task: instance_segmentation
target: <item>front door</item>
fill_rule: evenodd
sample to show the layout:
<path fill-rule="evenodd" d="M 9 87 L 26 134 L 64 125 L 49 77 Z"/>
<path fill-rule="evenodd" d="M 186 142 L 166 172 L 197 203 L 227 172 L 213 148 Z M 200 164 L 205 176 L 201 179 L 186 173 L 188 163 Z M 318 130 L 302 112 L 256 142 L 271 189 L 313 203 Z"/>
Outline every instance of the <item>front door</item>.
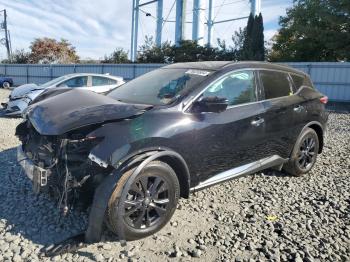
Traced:
<path fill-rule="evenodd" d="M 58 87 L 76 88 L 87 88 L 88 84 L 88 76 L 77 76 L 72 78 L 71 78 L 65 81 L 58 85 Z"/>
<path fill-rule="evenodd" d="M 218 173 L 246 164 L 256 161 L 265 157 L 265 126 L 264 119 L 261 117 L 265 110 L 263 104 L 257 101 L 257 87 L 256 74 L 254 70 L 242 70 L 240 71 L 234 71 L 221 77 L 208 86 L 199 98 L 206 97 L 219 97 L 228 99 L 228 107 L 224 112 L 216 113 L 204 112 L 196 117 L 200 127 L 195 133 L 195 144 L 197 145 L 196 152 L 200 152 L 200 156 L 195 156 L 202 161 L 197 161 L 195 169 L 198 183 Z"/>

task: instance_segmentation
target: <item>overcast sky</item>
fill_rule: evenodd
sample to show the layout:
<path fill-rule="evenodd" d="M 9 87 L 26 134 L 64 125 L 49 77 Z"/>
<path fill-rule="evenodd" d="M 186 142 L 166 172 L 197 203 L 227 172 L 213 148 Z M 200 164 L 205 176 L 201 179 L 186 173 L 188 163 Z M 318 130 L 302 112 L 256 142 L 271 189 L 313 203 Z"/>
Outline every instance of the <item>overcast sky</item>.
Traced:
<path fill-rule="evenodd" d="M 129 50 L 130 46 L 131 16 L 132 0 L 58 0 L 0 0 L 0 9 L 7 8 L 8 18 L 8 27 L 11 34 L 13 50 L 18 49 L 28 49 L 31 41 L 35 38 L 43 37 L 62 38 L 69 40 L 77 49 L 78 55 L 82 58 L 101 58 L 106 54 L 111 53 L 117 46 Z M 278 28 L 278 17 L 285 15 L 285 9 L 292 6 L 292 0 L 262 0 L 262 11 L 265 29 L 265 40 L 269 40 L 274 34 Z M 216 21 L 249 15 L 249 0 L 214 0 L 214 17 Z M 149 12 L 151 16 L 140 13 L 139 46 L 143 41 L 145 35 L 154 35 L 155 27 L 155 5 L 141 8 L 145 12 Z M 225 39 L 229 45 L 231 36 L 235 30 L 246 25 L 246 20 L 241 20 L 228 23 L 219 24 L 214 27 L 213 38 Z M 166 23 L 163 28 L 163 40 L 169 40 L 174 42 L 174 23 Z M 171 20 L 175 18 L 175 7 L 171 10 L 174 0 L 164 0 L 164 16 Z M 187 0 L 187 21 L 192 21 L 192 11 L 193 0 Z M 191 25 L 187 24 L 185 31 L 188 40 L 191 35 Z M 0 45 L 0 59 L 5 58 L 5 47 Z M 140 0 L 141 3 L 149 0 Z"/>

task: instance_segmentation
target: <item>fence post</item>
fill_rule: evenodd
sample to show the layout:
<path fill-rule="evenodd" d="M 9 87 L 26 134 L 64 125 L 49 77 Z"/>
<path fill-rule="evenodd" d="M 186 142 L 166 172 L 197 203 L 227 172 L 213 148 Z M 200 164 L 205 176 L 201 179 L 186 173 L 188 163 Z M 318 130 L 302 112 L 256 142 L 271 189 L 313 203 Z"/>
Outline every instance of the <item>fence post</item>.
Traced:
<path fill-rule="evenodd" d="M 7 76 L 7 66 L 8 65 L 4 64 L 4 76 Z"/>
<path fill-rule="evenodd" d="M 102 64 L 101 67 L 101 74 L 104 74 L 104 64 Z"/>
<path fill-rule="evenodd" d="M 50 64 L 50 80 L 54 79 L 53 78 L 53 71 L 52 64 Z"/>
<path fill-rule="evenodd" d="M 133 79 L 137 78 L 136 77 L 136 65 L 134 62 L 133 67 Z"/>
<path fill-rule="evenodd" d="M 312 64 L 308 64 L 307 66 L 308 76 L 309 74 L 311 78 L 311 74 Z"/>
<path fill-rule="evenodd" d="M 30 65 L 26 64 L 26 84 L 30 83 L 29 82 L 29 66 Z"/>

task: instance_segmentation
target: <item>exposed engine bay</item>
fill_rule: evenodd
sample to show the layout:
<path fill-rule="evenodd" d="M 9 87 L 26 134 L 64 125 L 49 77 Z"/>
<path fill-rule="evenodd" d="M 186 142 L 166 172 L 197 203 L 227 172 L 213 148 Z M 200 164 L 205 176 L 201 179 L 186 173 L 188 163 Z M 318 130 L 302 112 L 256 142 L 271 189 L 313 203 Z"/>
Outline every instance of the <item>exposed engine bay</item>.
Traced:
<path fill-rule="evenodd" d="M 31 124 L 30 121 L 24 121 L 16 128 L 16 134 L 22 142 L 22 149 L 24 154 L 27 159 L 23 159 L 23 161 L 27 160 L 32 162 L 34 166 L 31 179 L 33 180 L 33 188 L 36 193 L 46 193 L 56 200 L 60 209 L 66 214 L 71 209 L 84 209 L 91 205 L 95 189 L 103 179 L 107 175 L 111 172 L 111 168 L 102 167 L 88 158 L 89 154 L 92 148 L 98 144 L 103 138 L 85 136 L 97 127 L 92 126 L 81 129 L 59 136 L 48 136 L 40 135 Z"/>

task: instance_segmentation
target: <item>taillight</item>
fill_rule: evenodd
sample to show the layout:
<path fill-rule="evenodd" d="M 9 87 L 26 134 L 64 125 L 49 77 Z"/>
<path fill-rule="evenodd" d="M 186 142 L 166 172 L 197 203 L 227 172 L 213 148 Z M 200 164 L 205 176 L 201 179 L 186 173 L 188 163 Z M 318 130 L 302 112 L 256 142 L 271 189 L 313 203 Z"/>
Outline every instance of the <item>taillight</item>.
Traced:
<path fill-rule="evenodd" d="M 327 104 L 328 102 L 328 97 L 326 96 L 324 96 L 320 98 L 320 102 L 324 104 Z"/>

